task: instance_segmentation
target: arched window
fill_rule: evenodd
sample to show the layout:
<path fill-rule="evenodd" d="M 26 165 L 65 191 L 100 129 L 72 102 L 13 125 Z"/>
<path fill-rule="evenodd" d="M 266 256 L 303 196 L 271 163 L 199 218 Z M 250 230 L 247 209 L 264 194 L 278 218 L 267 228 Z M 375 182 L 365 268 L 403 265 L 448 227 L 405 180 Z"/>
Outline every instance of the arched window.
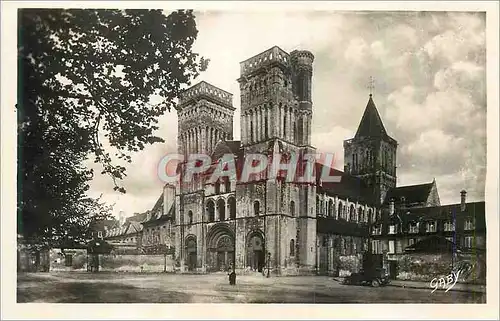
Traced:
<path fill-rule="evenodd" d="M 216 194 L 220 194 L 220 182 L 221 181 L 217 180 L 214 185 L 215 193 Z"/>
<path fill-rule="evenodd" d="M 188 224 L 193 224 L 193 212 L 190 210 L 188 213 Z"/>
<path fill-rule="evenodd" d="M 251 119 L 250 124 L 250 141 L 253 142 L 254 142 L 254 137 L 253 132 L 254 134 L 253 127 L 253 122 Z"/>
<path fill-rule="evenodd" d="M 287 117 L 285 112 L 283 123 L 283 135 L 286 135 L 286 131 L 287 125 L 286 127 L 287 121 Z M 286 111 L 286 106 L 284 110 Z"/>
<path fill-rule="evenodd" d="M 348 219 L 347 214 L 347 205 L 344 205 L 342 209 L 342 215 L 343 219 L 347 220 Z"/>
<path fill-rule="evenodd" d="M 337 219 L 342 218 L 342 205 L 339 201 L 338 205 L 337 214 Z"/>
<path fill-rule="evenodd" d="M 372 209 L 369 209 L 368 212 L 368 217 L 370 221 L 371 219 L 371 222 L 374 222 L 375 221 L 375 217 L 374 219 Z"/>
<path fill-rule="evenodd" d="M 228 193 L 231 191 L 231 183 L 229 179 L 229 177 L 225 177 L 225 192 Z"/>
<path fill-rule="evenodd" d="M 355 221 L 356 217 L 355 219 L 355 209 L 354 205 L 351 204 L 349 214 L 350 217 L 349 218 L 350 221 Z"/>
<path fill-rule="evenodd" d="M 363 211 L 361 206 L 359 206 L 358 211 L 358 218 L 360 222 L 364 222 L 364 216 Z"/>
<path fill-rule="evenodd" d="M 295 256 L 295 243 L 294 239 L 291 239 L 290 244 L 290 256 Z"/>
<path fill-rule="evenodd" d="M 215 220 L 215 205 L 213 201 L 211 200 L 207 202 L 208 222 L 214 222 Z"/>
<path fill-rule="evenodd" d="M 230 219 L 236 219 L 236 202 L 234 197 L 230 197 L 228 200 L 229 212 Z"/>
<path fill-rule="evenodd" d="M 316 196 L 316 214 L 318 215 L 320 212 L 320 205 L 319 196 Z"/>
<path fill-rule="evenodd" d="M 219 199 L 217 202 L 217 206 L 219 217 L 219 221 L 224 221 L 226 220 L 225 213 L 225 203 L 224 199 Z"/>
<path fill-rule="evenodd" d="M 295 203 L 296 202 L 292 201 L 290 203 L 290 213 L 292 217 L 295 217 Z"/>
<path fill-rule="evenodd" d="M 331 216 L 329 217 L 333 216 L 333 209 L 334 211 L 333 205 L 333 201 L 330 199 L 328 203 L 328 216 Z"/>
<path fill-rule="evenodd" d="M 259 216 L 260 214 L 260 203 L 259 201 L 255 201 L 254 204 L 254 214 L 255 216 Z"/>

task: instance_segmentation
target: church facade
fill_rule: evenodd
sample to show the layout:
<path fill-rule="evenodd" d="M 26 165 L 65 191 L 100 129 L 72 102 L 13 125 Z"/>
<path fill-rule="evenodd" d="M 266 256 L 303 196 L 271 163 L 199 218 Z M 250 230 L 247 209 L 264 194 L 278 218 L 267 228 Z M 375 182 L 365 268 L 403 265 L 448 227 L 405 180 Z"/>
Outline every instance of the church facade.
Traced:
<path fill-rule="evenodd" d="M 376 219 L 378 205 L 388 189 L 395 186 L 395 162 L 396 142 L 386 134 L 371 97 L 355 139 L 345 142 L 347 159 L 352 159 L 353 163 L 347 162 L 345 172 L 328 168 L 330 173 L 341 177 L 340 182 L 322 182 L 318 174 L 316 180 L 307 183 L 273 178 L 264 173 L 244 182 L 235 177 L 214 182 L 202 176 L 185 182 L 180 179 L 175 188 L 175 218 L 172 223 L 175 242 L 176 256 L 186 270 L 209 272 L 230 269 L 260 271 L 267 268 L 275 274 L 301 274 L 338 271 L 341 257 L 358 256 L 368 249 L 368 226 L 371 219 Z M 316 153 L 315 147 L 311 145 L 313 102 L 311 96 L 314 55 L 308 51 L 295 51 L 288 53 L 276 46 L 240 63 L 239 79 L 241 102 L 240 120 L 241 126 L 240 141 L 233 140 L 233 117 L 235 109 L 232 104 L 232 95 L 204 81 L 186 90 L 180 97 L 178 107 L 178 152 L 186 157 L 192 154 L 210 154 L 214 166 L 224 161 L 224 155 L 233 154 L 238 164 L 244 162 L 246 155 L 279 153 L 285 155 L 302 155 Z M 324 165 L 317 163 L 316 172 L 323 170 Z"/>

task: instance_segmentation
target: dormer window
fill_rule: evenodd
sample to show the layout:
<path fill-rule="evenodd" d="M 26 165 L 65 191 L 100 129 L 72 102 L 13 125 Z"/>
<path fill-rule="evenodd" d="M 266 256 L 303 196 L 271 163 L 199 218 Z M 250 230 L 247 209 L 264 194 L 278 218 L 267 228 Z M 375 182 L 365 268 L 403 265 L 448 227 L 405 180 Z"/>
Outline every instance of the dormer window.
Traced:
<path fill-rule="evenodd" d="M 380 224 L 375 226 L 374 226 L 372 231 L 372 235 L 381 235 L 382 233 L 382 225 Z"/>
<path fill-rule="evenodd" d="M 418 233 L 418 223 L 416 222 L 412 222 L 411 224 L 410 222 L 409 229 L 409 233 L 415 234 Z"/>
<path fill-rule="evenodd" d="M 453 231 L 455 230 L 455 226 L 452 221 L 448 221 L 444 223 L 444 231 Z"/>
<path fill-rule="evenodd" d="M 464 223 L 464 230 L 474 230 L 474 224 L 473 220 L 469 218 L 470 219 L 466 219 Z"/>
<path fill-rule="evenodd" d="M 426 232 L 428 233 L 432 233 L 436 232 L 436 222 L 432 221 L 431 222 L 427 222 L 426 227 Z"/>

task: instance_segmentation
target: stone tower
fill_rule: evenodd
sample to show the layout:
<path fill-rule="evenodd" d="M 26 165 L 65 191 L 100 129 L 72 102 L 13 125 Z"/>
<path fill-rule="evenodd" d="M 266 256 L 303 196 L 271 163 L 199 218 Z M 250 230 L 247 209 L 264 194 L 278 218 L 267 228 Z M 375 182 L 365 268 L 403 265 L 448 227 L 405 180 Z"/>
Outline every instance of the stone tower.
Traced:
<path fill-rule="evenodd" d="M 241 139 L 245 154 L 258 153 L 269 155 L 276 154 L 294 154 L 299 158 L 301 154 L 315 153 L 314 147 L 310 146 L 312 110 L 311 83 L 314 55 L 307 51 L 294 51 L 290 54 L 275 46 L 240 63 L 240 76 L 239 81 L 241 93 Z M 249 184 L 237 184 L 236 189 L 237 202 L 242 204 L 241 210 L 237 215 L 248 220 L 237 220 L 236 253 L 244 253 L 249 240 L 245 239 L 246 235 L 260 234 L 265 245 L 266 261 L 270 260 L 271 269 L 279 273 L 291 269 L 314 270 L 316 257 L 315 185 L 270 178 L 264 175 Z M 236 266 L 243 266 L 244 257 L 237 258 Z"/>
<path fill-rule="evenodd" d="M 276 46 L 240 63 L 241 76 L 238 80 L 241 92 L 241 138 L 243 146 L 258 144 L 274 138 L 299 146 L 309 145 L 310 141 L 312 110 L 311 86 L 313 55 L 307 51 L 293 51 L 290 55 Z"/>
<path fill-rule="evenodd" d="M 376 107 L 371 94 L 357 131 L 354 138 L 344 141 L 344 163 L 345 171 L 364 180 L 372 189 L 374 194 L 373 196 L 377 206 L 384 202 L 388 189 L 396 187 L 396 163 L 397 141 L 390 137 L 387 133 Z"/>
<path fill-rule="evenodd" d="M 179 102 L 177 107 L 178 117 L 178 148 L 179 153 L 185 155 L 193 153 L 211 154 L 216 144 L 219 140 L 231 140 L 233 136 L 233 117 L 235 109 L 232 104 L 232 94 L 214 86 L 202 80 L 201 82 L 189 88 L 180 95 Z"/>

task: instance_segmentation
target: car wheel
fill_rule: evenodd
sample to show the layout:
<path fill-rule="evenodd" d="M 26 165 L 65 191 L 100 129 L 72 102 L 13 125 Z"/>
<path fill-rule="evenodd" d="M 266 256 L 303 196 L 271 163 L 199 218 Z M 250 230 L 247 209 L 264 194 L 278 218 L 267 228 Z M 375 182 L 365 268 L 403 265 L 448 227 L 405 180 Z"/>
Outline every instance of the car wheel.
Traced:
<path fill-rule="evenodd" d="M 344 278 L 342 282 L 342 284 L 346 285 L 350 284 L 350 283 L 349 279 L 345 278 Z"/>
<path fill-rule="evenodd" d="M 371 283 L 372 287 L 378 287 L 380 284 L 379 280 L 375 279 L 374 281 L 373 279 Z"/>

